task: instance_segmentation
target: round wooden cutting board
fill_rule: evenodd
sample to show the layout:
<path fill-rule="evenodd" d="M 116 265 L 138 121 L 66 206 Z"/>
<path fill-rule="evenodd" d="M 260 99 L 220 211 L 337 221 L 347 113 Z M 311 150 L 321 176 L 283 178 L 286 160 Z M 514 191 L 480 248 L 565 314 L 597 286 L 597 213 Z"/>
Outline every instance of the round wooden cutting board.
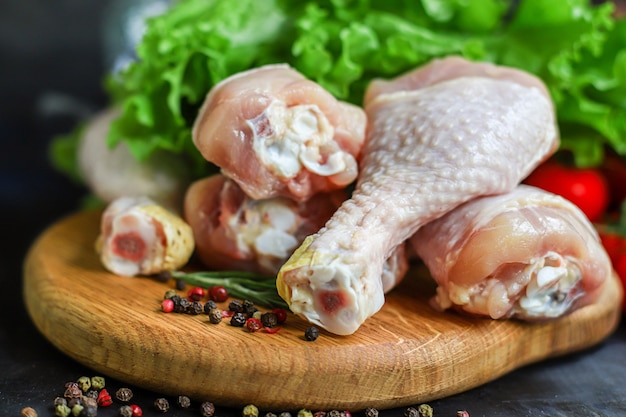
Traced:
<path fill-rule="evenodd" d="M 599 302 L 556 321 L 541 323 L 528 323 L 462 317 L 454 313 L 436 313 L 427 305 L 435 287 L 419 268 L 411 272 L 400 286 L 389 293 L 385 306 L 353 335 L 341 337 L 323 332 L 315 342 L 304 341 L 305 321 L 291 315 L 278 333 L 250 332 L 229 325 L 227 320 L 217 325 L 209 323 L 207 315 L 166 314 L 159 310 L 163 293 L 173 285 L 146 278 L 131 278 L 112 275 L 103 268 L 94 250 L 101 212 L 91 211 L 74 214 L 51 226 L 33 244 L 24 265 L 24 295 L 27 308 L 36 326 L 55 346 L 76 360 L 105 375 L 168 395 L 184 395 L 225 406 L 241 406 L 252 403 L 264 409 L 281 411 L 302 408 L 359 410 L 369 406 L 383 409 L 421 403 L 458 393 L 483 384 L 524 365 L 589 347 L 602 341 L 616 328 L 620 317 L 621 288 L 616 278 L 612 276 Z"/>

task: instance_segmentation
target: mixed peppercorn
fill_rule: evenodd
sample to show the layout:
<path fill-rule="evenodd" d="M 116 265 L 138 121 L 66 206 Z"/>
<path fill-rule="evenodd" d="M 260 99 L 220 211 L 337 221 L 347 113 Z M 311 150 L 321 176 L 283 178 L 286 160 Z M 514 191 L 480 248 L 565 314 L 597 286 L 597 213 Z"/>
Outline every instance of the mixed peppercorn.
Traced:
<path fill-rule="evenodd" d="M 117 415 L 121 417 L 143 417 L 143 410 L 141 406 L 131 402 L 134 397 L 133 391 L 127 387 L 122 387 L 116 390 L 113 398 L 110 394 L 103 377 L 99 376 L 90 377 L 82 376 L 78 380 L 67 382 L 64 387 L 62 395 L 56 397 L 51 405 L 57 417 L 97 417 L 98 409 L 112 407 L 118 405 Z M 295 415 L 288 411 L 283 411 L 277 414 L 270 411 L 261 415 L 258 407 L 252 403 L 242 407 L 241 417 L 353 417 L 352 413 L 347 410 L 312 411 L 305 408 L 300 409 Z M 416 407 L 407 407 L 404 412 L 404 417 L 434 417 L 433 408 L 427 404 L 422 404 Z M 204 417 L 216 417 L 216 408 L 213 402 L 205 401 L 197 405 L 198 415 Z M 152 405 L 154 410 L 166 414 L 171 411 L 170 401 L 163 396 L 155 399 Z M 177 408 L 183 410 L 189 409 L 193 406 L 191 398 L 184 395 L 178 395 L 175 402 Z M 379 417 L 379 411 L 372 407 L 367 407 L 360 413 L 362 417 Z M 26 407 L 21 410 L 21 417 L 38 417 L 37 411 L 31 407 Z M 469 413 L 465 410 L 459 410 L 455 416 L 460 417 L 469 417 Z"/>
<path fill-rule="evenodd" d="M 243 328 L 251 333 L 263 330 L 267 333 L 277 333 L 287 318 L 287 310 L 279 307 L 266 311 L 261 311 L 251 300 L 230 299 L 226 309 L 220 309 L 217 303 L 223 303 L 229 300 L 228 290 L 221 286 L 215 286 L 208 289 L 197 286 L 191 287 L 186 293 L 186 297 L 176 292 L 185 290 L 184 286 L 177 284 L 176 289 L 168 289 L 165 293 L 161 305 L 161 310 L 166 313 L 177 313 L 194 315 L 207 314 L 210 323 L 218 324 L 227 319 L 230 326 Z M 314 326 L 308 326 L 304 334 L 304 340 L 313 341 L 317 339 L 320 333 L 318 328 Z"/>
<path fill-rule="evenodd" d="M 234 299 L 229 301 L 227 309 L 221 310 L 216 303 L 223 303 L 229 300 L 228 291 L 223 287 L 217 286 L 206 289 L 196 286 L 187 291 L 186 298 L 176 292 L 185 290 L 185 284 L 177 280 L 176 289 L 169 289 L 165 292 L 161 305 L 162 311 L 194 315 L 207 314 L 210 323 L 217 324 L 228 318 L 231 326 L 244 328 L 251 333 L 264 329 L 267 333 L 276 333 L 287 318 L 287 311 L 283 308 L 274 308 L 270 311 L 261 312 L 251 301 Z M 143 410 L 138 404 L 129 404 L 133 397 L 133 391 L 127 387 L 117 389 L 113 398 L 105 386 L 105 379 L 100 376 L 89 377 L 84 376 L 65 384 L 63 395 L 55 398 L 53 405 L 55 415 L 59 417 L 96 417 L 99 408 L 111 407 L 115 401 L 121 403 L 117 414 L 121 417 L 143 417 Z M 298 411 L 295 416 L 290 411 L 284 411 L 277 414 L 270 412 L 265 413 L 263 417 L 353 417 L 351 412 L 335 410 L 313 412 L 305 408 Z M 433 409 L 427 404 L 422 404 L 417 407 L 405 408 L 404 417 L 433 417 Z M 199 404 L 199 415 L 203 417 L 214 417 L 216 409 L 212 402 L 206 401 Z M 153 409 L 164 414 L 170 411 L 170 403 L 167 398 L 161 397 L 154 400 Z M 315 341 L 321 333 L 316 326 L 308 326 L 304 333 L 304 341 Z M 242 417 L 260 417 L 259 408 L 250 403 L 241 410 Z M 180 394 L 175 401 L 179 409 L 189 409 L 193 403 L 189 397 Z M 38 417 L 37 411 L 29 406 L 21 410 L 21 417 Z M 371 406 L 363 410 L 363 417 L 379 417 L 379 411 Z M 456 417 L 469 417 L 467 410 L 459 410 Z M 208 300 L 202 303 L 208 295 Z"/>

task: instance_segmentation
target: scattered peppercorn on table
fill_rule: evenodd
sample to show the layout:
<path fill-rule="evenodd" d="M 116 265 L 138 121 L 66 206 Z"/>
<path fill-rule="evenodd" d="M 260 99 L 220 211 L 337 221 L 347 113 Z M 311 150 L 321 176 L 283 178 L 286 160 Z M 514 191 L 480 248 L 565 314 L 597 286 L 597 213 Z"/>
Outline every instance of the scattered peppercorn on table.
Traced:
<path fill-rule="evenodd" d="M 300 408 L 360 410 L 369 407 L 384 409 L 428 402 L 472 389 L 531 363 L 589 348 L 605 340 L 617 327 L 621 312 L 621 289 L 616 279 L 611 279 L 599 302 L 556 321 L 540 323 L 489 320 L 436 312 L 427 305 L 434 287 L 419 268 L 411 272 L 399 288 L 388 294 L 385 307 L 353 335 L 342 337 L 323 332 L 313 341 L 307 341 L 304 335 L 309 323 L 290 314 L 278 332 L 250 332 L 224 323 L 211 324 L 207 315 L 168 314 L 161 311 L 161 299 L 171 285 L 153 279 L 123 277 L 107 273 L 92 248 L 98 233 L 100 211 L 86 211 L 71 215 L 50 226 L 34 243 L 26 259 L 24 270 L 24 291 L 27 310 L 40 332 L 61 351 L 95 371 L 134 385 L 169 395 L 184 393 L 193 398 L 209 398 L 217 405 L 239 408 L 252 403 L 262 408 L 275 410 Z"/>

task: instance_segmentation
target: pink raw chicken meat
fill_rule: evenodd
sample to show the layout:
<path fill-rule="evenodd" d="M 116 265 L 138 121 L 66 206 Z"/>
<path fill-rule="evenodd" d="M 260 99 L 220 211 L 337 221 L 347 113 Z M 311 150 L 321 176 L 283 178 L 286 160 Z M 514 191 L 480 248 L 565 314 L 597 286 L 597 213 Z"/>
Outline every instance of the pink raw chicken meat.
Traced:
<path fill-rule="evenodd" d="M 337 100 L 320 86 L 286 65 L 268 65 L 235 75 L 221 82 L 210 91 L 195 122 L 192 135 L 194 143 L 204 157 L 221 168 L 223 173 L 237 182 L 248 195 L 256 200 L 281 196 L 303 201 L 315 194 L 343 188 L 355 180 L 358 172 L 357 162 L 365 136 L 366 116 L 361 108 Z"/>
<path fill-rule="evenodd" d="M 248 197 L 235 182 L 220 174 L 194 182 L 188 189 L 184 203 L 185 219 L 192 228 L 196 245 L 196 253 L 203 264 L 211 269 L 224 270 L 244 270 L 265 274 L 275 275 L 280 267 L 307 235 L 315 232 L 330 218 L 333 213 L 348 196 L 344 190 L 317 194 L 305 202 L 299 203 L 289 199 L 279 197 L 270 199 L 254 200 Z"/>
<path fill-rule="evenodd" d="M 366 110 L 368 117 L 368 130 L 355 191 L 319 232 L 307 238 L 280 270 L 277 279 L 278 291 L 294 312 L 334 333 L 344 335 L 354 333 L 366 319 L 377 312 L 384 304 L 384 291 L 391 286 L 382 287 L 381 276 L 385 260 L 422 226 L 469 200 L 479 196 L 510 191 L 542 161 L 558 148 L 558 135 L 552 103 L 540 81 L 534 77 L 516 70 L 483 63 L 473 63 L 457 57 L 434 61 L 392 81 L 374 81 L 366 94 Z M 440 80 L 432 74 L 449 74 Z"/>
<path fill-rule="evenodd" d="M 512 317 L 527 320 L 538 320 L 556 318 L 594 302 L 611 273 L 611 263 L 592 224 L 574 204 L 556 195 L 528 186 L 520 185 L 516 190 L 505 194 L 474 199 L 421 228 L 410 241 L 438 284 L 437 293 L 431 303 L 438 309 L 454 308 L 464 312 L 498 319 Z"/>

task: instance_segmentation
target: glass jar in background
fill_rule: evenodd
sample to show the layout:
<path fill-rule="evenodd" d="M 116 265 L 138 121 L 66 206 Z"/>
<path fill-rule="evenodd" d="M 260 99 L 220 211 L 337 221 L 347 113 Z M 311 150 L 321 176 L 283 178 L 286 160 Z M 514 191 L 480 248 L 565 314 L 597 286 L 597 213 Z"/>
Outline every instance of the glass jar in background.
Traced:
<path fill-rule="evenodd" d="M 111 0 L 104 12 L 102 30 L 104 61 L 107 70 L 116 73 L 125 67 L 136 58 L 135 48 L 141 39 L 145 30 L 145 22 L 147 18 L 164 13 L 175 0 Z"/>

